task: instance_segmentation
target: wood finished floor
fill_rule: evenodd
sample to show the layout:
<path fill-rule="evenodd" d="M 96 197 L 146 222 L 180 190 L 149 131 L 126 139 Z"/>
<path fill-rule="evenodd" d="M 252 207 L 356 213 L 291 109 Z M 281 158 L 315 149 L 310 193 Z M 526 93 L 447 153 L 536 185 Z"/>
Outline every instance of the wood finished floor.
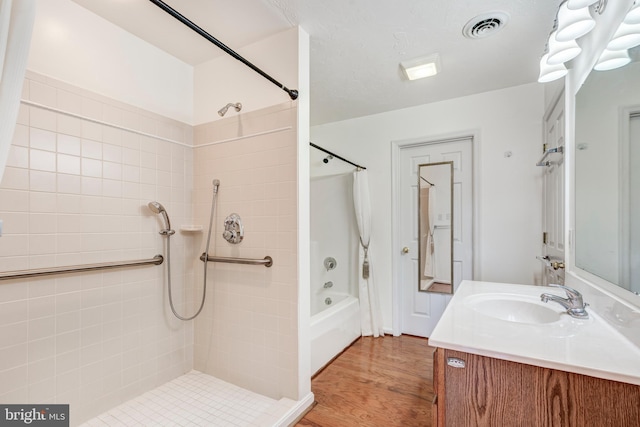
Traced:
<path fill-rule="evenodd" d="M 358 340 L 338 357 L 312 380 L 312 388 L 317 404 L 295 426 L 330 427 L 348 427 L 352 426 L 381 427 L 401 426 L 406 427 L 427 427 L 431 425 L 431 403 L 434 395 L 432 372 L 434 348 L 428 346 L 428 339 L 403 335 L 398 337 L 386 336 L 382 338 L 363 337 Z"/>

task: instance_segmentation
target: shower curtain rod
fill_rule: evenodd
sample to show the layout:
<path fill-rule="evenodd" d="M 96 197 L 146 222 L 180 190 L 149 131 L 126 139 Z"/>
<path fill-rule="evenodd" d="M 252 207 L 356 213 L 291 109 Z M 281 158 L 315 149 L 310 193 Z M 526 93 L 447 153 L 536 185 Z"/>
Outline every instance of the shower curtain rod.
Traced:
<path fill-rule="evenodd" d="M 419 177 L 430 185 L 435 187 L 435 184 L 432 183 L 425 178 L 421 176 Z"/>
<path fill-rule="evenodd" d="M 352 162 L 336 154 L 317 145 L 311 142 L 310 141 L 310 146 L 311 146 L 332 156 L 356 167 L 363 170 L 364 170 L 368 169 L 365 167 Z"/>
<path fill-rule="evenodd" d="M 148 0 L 150 1 L 163 10 L 204 38 L 218 47 L 226 53 L 238 60 L 289 94 L 291 100 L 297 99 L 299 94 L 297 90 L 293 89 L 289 89 L 262 70 L 250 62 L 233 50 L 205 31 L 197 25 L 162 1 L 160 0 Z"/>

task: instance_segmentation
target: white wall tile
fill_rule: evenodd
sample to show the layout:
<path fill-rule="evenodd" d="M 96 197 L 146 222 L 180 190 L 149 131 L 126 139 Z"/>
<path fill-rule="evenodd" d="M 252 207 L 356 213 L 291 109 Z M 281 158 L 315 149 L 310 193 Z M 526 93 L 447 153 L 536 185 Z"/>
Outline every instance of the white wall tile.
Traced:
<path fill-rule="evenodd" d="M 81 139 L 76 136 L 57 134 L 57 142 L 58 152 L 60 153 L 78 156 L 82 155 L 81 154 Z"/>
<path fill-rule="evenodd" d="M 47 172 L 35 170 L 31 169 L 29 175 L 29 189 L 32 191 L 47 192 L 56 193 L 56 174 L 52 172 Z"/>
<path fill-rule="evenodd" d="M 81 145 L 81 149 L 82 157 L 86 158 L 97 159 L 102 159 L 102 151 L 103 143 L 86 139 L 82 139 Z"/>
<path fill-rule="evenodd" d="M 29 190 L 29 170 L 27 169 L 16 168 L 9 166 L 7 166 L 4 171 L 4 174 L 2 178 L 2 187 L 7 189 L 20 190 Z"/>
<path fill-rule="evenodd" d="M 78 118 L 69 116 L 62 114 L 58 114 L 57 119 L 57 133 L 67 135 L 78 137 L 82 136 L 82 121 Z"/>
<path fill-rule="evenodd" d="M 29 147 L 29 136 L 30 128 L 26 125 L 17 124 L 14 131 L 12 142 L 12 146 Z"/>
<path fill-rule="evenodd" d="M 30 148 L 35 149 L 49 151 L 56 151 L 56 133 L 54 132 L 44 130 L 40 129 L 32 128 L 30 130 Z"/>
<path fill-rule="evenodd" d="M 29 168 L 29 150 L 25 147 L 20 146 L 16 145 L 12 145 L 7 160 L 7 166 L 19 168 Z"/>
<path fill-rule="evenodd" d="M 55 132 L 57 128 L 57 120 L 56 113 L 36 107 L 29 107 L 29 123 L 32 128 L 36 128 Z"/>
<path fill-rule="evenodd" d="M 164 203 L 176 225 L 192 221 L 190 199 L 192 173 L 184 168 L 194 163 L 192 150 L 126 131 L 38 108 L 22 105 L 13 140 L 9 164 L 0 187 L 0 215 L 4 221 L 4 233 L 0 247 L 0 270 L 31 268 L 150 257 L 163 251 L 163 240 L 158 234 L 157 218 L 145 208 L 148 201 L 158 199 Z M 0 334 L 5 340 L 0 346 L 0 401 L 25 403 L 30 398 L 72 403 L 79 413 L 93 416 L 98 407 L 94 402 L 113 402 L 114 397 L 145 391 L 163 378 L 170 379 L 190 368 L 191 364 L 183 362 L 194 340 L 185 338 L 185 331 L 193 332 L 183 322 L 164 319 L 165 290 L 160 267 L 144 267 L 97 273 L 70 274 L 48 279 L 26 280 L 0 285 Z M 124 105 L 41 76 L 26 85 L 40 101 L 72 113 L 78 113 L 117 124 L 127 123 L 133 128 L 156 131 L 174 126 L 177 133 L 191 135 L 190 127 L 150 115 L 129 112 Z M 197 252 L 186 248 L 181 235 L 176 235 L 172 246 L 175 283 L 183 283 L 194 276 L 182 261 L 185 253 Z M 164 156 L 164 174 L 159 174 L 157 152 Z M 136 362 L 125 367 L 122 362 L 126 353 Z M 132 380 L 130 387 L 122 383 L 123 375 Z M 2 388 L 2 378 L 9 383 Z"/>
<path fill-rule="evenodd" d="M 56 172 L 56 154 L 52 152 L 34 149 L 29 149 L 30 166 L 31 170 L 38 170 Z"/>

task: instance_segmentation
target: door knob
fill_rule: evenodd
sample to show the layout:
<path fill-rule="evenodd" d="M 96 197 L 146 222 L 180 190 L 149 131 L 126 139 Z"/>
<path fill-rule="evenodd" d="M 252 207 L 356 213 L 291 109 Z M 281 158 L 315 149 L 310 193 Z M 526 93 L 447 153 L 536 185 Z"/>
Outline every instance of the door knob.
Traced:
<path fill-rule="evenodd" d="M 409 253 L 409 249 L 408 247 L 404 247 L 402 250 L 402 253 L 405 254 Z"/>

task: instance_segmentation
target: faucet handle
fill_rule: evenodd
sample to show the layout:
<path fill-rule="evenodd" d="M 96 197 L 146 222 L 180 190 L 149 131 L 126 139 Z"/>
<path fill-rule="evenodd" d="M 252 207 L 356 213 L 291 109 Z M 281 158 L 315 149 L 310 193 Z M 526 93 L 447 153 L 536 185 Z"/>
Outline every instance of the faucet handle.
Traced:
<path fill-rule="evenodd" d="M 572 288 L 563 285 L 555 284 L 549 284 L 548 286 L 552 287 L 556 287 L 564 290 L 570 300 L 575 300 L 580 304 L 582 305 L 582 294 L 578 291 Z"/>

